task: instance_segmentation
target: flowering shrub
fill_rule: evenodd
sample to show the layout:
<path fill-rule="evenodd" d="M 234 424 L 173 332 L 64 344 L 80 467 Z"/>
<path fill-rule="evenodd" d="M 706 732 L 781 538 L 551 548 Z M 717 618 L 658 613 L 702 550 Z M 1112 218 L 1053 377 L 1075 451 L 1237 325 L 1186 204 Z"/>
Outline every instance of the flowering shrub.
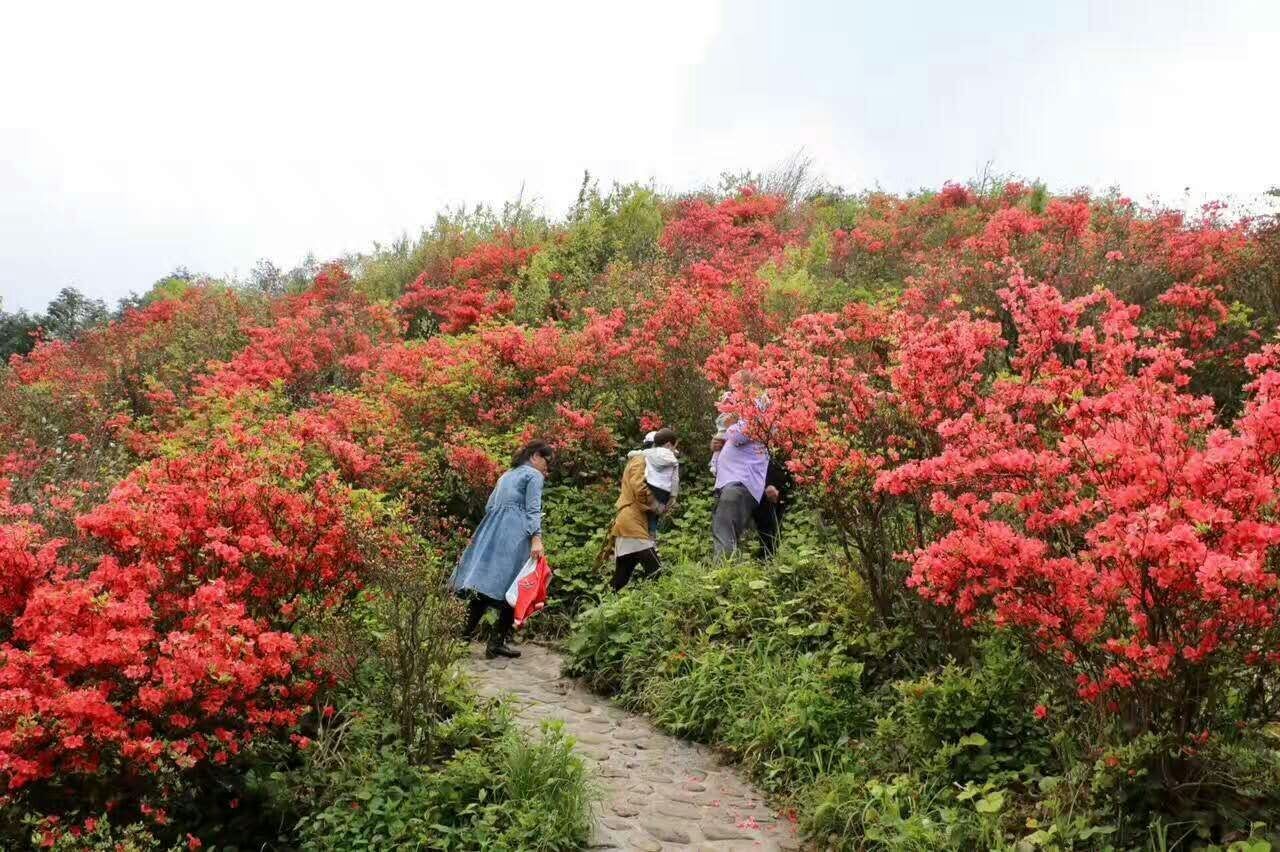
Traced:
<path fill-rule="evenodd" d="M 81 529 L 123 559 L 176 571 L 183 582 L 220 582 L 252 608 L 260 602 L 270 613 L 299 592 L 317 592 L 338 597 L 354 583 L 358 561 L 348 538 L 349 499 L 332 471 L 315 476 L 302 457 L 287 453 L 288 444 L 276 445 L 261 436 L 234 433 L 228 438 L 215 438 L 207 450 L 154 461 L 137 469 L 114 489 L 108 501 L 77 519 Z"/>
<path fill-rule="evenodd" d="M 935 428 L 948 415 L 965 410 L 977 394 L 990 358 L 1001 346 L 999 325 L 960 313 L 945 319 L 886 312 L 853 303 L 838 314 L 809 314 L 797 319 L 778 341 L 758 348 L 739 335 L 707 361 L 708 371 L 735 392 L 722 407 L 747 422 L 749 433 L 787 463 L 800 485 L 808 487 L 834 529 L 850 563 L 862 576 L 880 618 L 890 622 L 902 587 L 894 554 L 924 537 L 923 508 L 904 492 L 893 493 L 875 488 L 878 473 L 911 457 L 925 455 L 936 446 Z"/>
<path fill-rule="evenodd" d="M 513 291 L 517 276 L 537 251 L 537 247 L 519 247 L 514 244 L 514 235 L 507 234 L 492 242 L 482 243 L 467 254 L 454 259 L 446 279 L 425 272 L 416 278 L 398 302 L 400 311 L 412 321 L 427 313 L 437 320 L 441 333 L 452 334 L 462 332 L 486 321 L 509 316 L 515 311 L 516 303 Z"/>
<path fill-rule="evenodd" d="M 1220 724 L 1225 713 L 1258 720 L 1272 714 L 1261 693 L 1229 711 L 1218 700 L 1232 686 L 1248 696 L 1280 659 L 1268 649 L 1275 643 L 1280 597 L 1274 550 L 1280 531 L 1274 521 L 1276 486 L 1275 378 L 1270 350 L 1250 360 L 1258 376 L 1245 414 L 1229 429 L 1215 428 L 1212 401 L 1188 393 L 1190 363 L 1183 351 L 1168 345 L 1143 345 L 1136 309 L 1104 291 L 1067 300 L 1056 289 L 1015 275 L 1002 293 L 1018 339 L 1008 374 L 995 377 L 964 410 L 938 423 L 939 452 L 880 474 L 877 487 L 888 494 L 923 493 L 947 530 L 913 554 L 910 584 L 929 600 L 953 608 L 971 623 L 988 618 L 1023 630 L 1073 676 L 1079 696 L 1125 714 L 1139 729 L 1171 732 L 1182 738 Z"/>
<path fill-rule="evenodd" d="M 144 308 L 128 310 L 119 321 L 94 328 L 72 342 L 54 340 L 40 343 L 29 355 L 14 358 L 8 378 L 14 385 L 30 389 L 45 388 L 75 427 L 71 430 L 92 435 L 105 417 L 122 412 L 131 418 L 170 414 L 185 402 L 193 379 L 209 361 L 229 357 L 246 343 L 240 324 L 253 318 L 255 306 L 236 292 L 226 288 L 194 286 L 173 298 L 159 300 Z"/>
<path fill-rule="evenodd" d="M 200 382 L 201 394 L 226 396 L 245 390 L 266 388 L 278 380 L 299 400 L 312 392 L 346 382 L 368 367 L 377 344 L 395 335 L 400 327 L 389 308 L 373 303 L 353 289 L 349 275 L 340 267 L 330 266 L 318 275 L 313 286 L 303 293 L 283 299 L 275 306 L 273 323 L 249 329 L 250 343 L 239 353 Z"/>
<path fill-rule="evenodd" d="M 154 455 L 113 484 L 93 438 L 72 432 L 61 447 L 45 433 L 32 433 L 35 464 L 11 457 L 0 493 L 0 571 L 6 591 L 0 604 L 0 778 L 8 792 L 52 803 L 69 794 L 74 808 L 118 808 L 136 817 L 146 796 L 161 796 L 171 781 L 200 767 L 231 763 L 257 738 L 294 732 L 326 675 L 312 639 L 291 630 L 307 608 L 337 603 L 360 584 L 361 561 L 352 530 L 373 518 L 346 485 L 371 470 L 367 452 L 385 447 L 374 439 L 361 449 L 348 439 L 362 430 L 356 406 L 340 403 L 289 415 L 286 396 L 251 389 L 271 374 L 285 390 L 318 389 L 321 373 L 367 349 L 366 320 L 378 325 L 377 311 L 327 313 L 342 279 L 322 276 L 315 290 L 294 299 L 295 312 L 273 325 L 275 337 L 254 330 L 246 352 L 200 379 L 170 356 L 152 360 L 151 377 L 170 375 L 169 386 L 185 394 L 190 408 L 142 426 L 138 419 L 123 429 L 153 436 L 145 451 Z M 102 362 L 119 366 L 110 347 L 125 347 L 122 357 L 149 353 L 147 335 L 160 336 L 206 296 L 158 304 L 52 352 L 40 346 L 3 379 L 19 392 L 42 384 L 74 384 L 73 369 L 51 370 L 58 358 L 72 358 L 77 347 L 103 346 Z M 38 481 L 78 458 L 100 461 L 78 469 L 85 478 L 41 486 Z M 92 373 L 85 407 L 106 390 Z M 161 408 L 133 409 L 124 415 L 162 415 Z"/>
<path fill-rule="evenodd" d="M 123 792 L 138 785 L 140 776 L 157 776 L 167 769 L 185 770 L 207 761 L 223 764 L 261 731 L 292 728 L 309 708 L 314 662 L 307 643 L 253 619 L 220 580 L 201 585 L 189 594 L 165 594 L 163 573 L 151 565 L 124 566 L 107 556 L 82 578 L 70 563 L 33 588 L 20 615 L 7 624 L 8 639 L 0 648 L 7 663 L 0 672 L 0 768 L 10 792 L 55 777 L 63 784 L 102 773 L 119 778 Z"/>
<path fill-rule="evenodd" d="M 771 255 L 783 247 L 787 238 L 777 229 L 777 218 L 784 210 L 785 200 L 778 196 L 765 195 L 748 188 L 738 196 L 713 204 L 699 198 L 682 204 L 675 219 L 665 227 L 659 243 L 677 263 L 690 268 L 703 262 L 724 271 L 752 274 Z"/>
<path fill-rule="evenodd" d="M 253 434 L 232 428 L 228 437 L 212 437 L 207 447 L 144 463 L 117 486 L 105 502 L 76 518 L 83 536 L 72 541 L 47 537 L 30 507 L 5 502 L 0 551 L 6 587 L 0 621 L 0 774 L 11 791 L 46 781 L 64 785 L 76 777 L 111 776 L 121 781 L 120 795 L 168 772 L 229 760 L 260 733 L 291 730 L 307 710 L 321 671 L 310 640 L 288 632 L 306 601 L 335 602 L 359 582 L 360 561 L 351 530 L 357 514 L 335 471 L 309 466 L 288 429 L 292 421 L 281 421 Z"/>
<path fill-rule="evenodd" d="M 126 312 L 119 321 L 93 328 L 74 341 L 43 341 L 27 356 L 13 359 L 9 370 L 0 370 L 0 456 L 5 474 L 20 474 L 13 485 L 33 500 L 46 485 L 63 492 L 74 482 L 111 480 L 128 470 L 139 454 L 149 453 L 159 434 L 179 420 L 198 380 L 210 362 L 232 356 L 246 341 L 240 325 L 258 312 L 257 304 L 231 290 L 210 286 L 192 286 L 177 296 Z"/>

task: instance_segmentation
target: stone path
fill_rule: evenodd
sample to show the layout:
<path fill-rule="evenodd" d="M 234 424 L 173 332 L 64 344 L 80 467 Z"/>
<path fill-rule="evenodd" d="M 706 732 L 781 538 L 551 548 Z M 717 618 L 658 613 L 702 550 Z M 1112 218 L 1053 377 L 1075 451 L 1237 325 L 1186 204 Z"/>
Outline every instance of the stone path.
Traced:
<path fill-rule="evenodd" d="M 543 647 L 524 643 L 520 660 L 485 660 L 479 646 L 473 646 L 469 668 L 480 692 L 489 695 L 508 693 L 523 728 L 536 733 L 543 719 L 561 719 L 589 768 L 594 766 L 597 786 L 603 791 L 590 848 L 641 850 L 799 850 L 793 825 L 764 805 L 758 792 L 731 768 L 720 763 L 709 748 L 670 737 L 656 730 L 647 720 L 626 711 L 560 675 L 560 656 Z"/>

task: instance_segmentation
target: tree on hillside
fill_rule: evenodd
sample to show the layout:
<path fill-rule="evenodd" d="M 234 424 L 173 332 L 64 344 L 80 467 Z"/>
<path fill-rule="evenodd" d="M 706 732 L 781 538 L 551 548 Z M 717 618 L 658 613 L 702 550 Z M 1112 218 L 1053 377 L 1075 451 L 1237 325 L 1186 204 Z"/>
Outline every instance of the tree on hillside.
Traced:
<path fill-rule="evenodd" d="M 34 348 L 37 331 L 46 339 L 70 340 L 92 327 L 107 321 L 110 315 L 103 300 L 89 298 L 73 287 L 64 287 L 50 303 L 43 314 L 31 314 L 24 310 L 10 313 L 0 309 L 0 363 L 7 363 L 10 357 L 16 354 L 26 355 Z"/>
<path fill-rule="evenodd" d="M 324 266 L 313 254 L 308 253 L 301 263 L 287 270 L 282 269 L 268 259 L 260 259 L 250 271 L 246 284 L 249 289 L 271 297 L 275 297 L 300 293 L 309 287 L 312 281 Z"/>
<path fill-rule="evenodd" d="M 107 307 L 102 300 L 89 298 L 73 287 L 64 287 L 49 304 L 40 323 L 47 337 L 60 340 L 71 340 L 87 329 L 106 321 L 109 317 Z"/>
<path fill-rule="evenodd" d="M 120 319 L 128 310 L 144 308 L 157 301 L 182 295 L 193 282 L 200 278 L 184 266 L 178 266 L 173 272 L 159 279 L 144 293 L 140 295 L 134 292 L 119 300 L 113 315 L 113 319 Z"/>
<path fill-rule="evenodd" d="M 26 354 L 33 348 L 35 340 L 34 335 L 40 324 L 39 318 L 21 310 L 11 314 L 0 309 L 0 362 L 6 362 L 13 354 Z"/>

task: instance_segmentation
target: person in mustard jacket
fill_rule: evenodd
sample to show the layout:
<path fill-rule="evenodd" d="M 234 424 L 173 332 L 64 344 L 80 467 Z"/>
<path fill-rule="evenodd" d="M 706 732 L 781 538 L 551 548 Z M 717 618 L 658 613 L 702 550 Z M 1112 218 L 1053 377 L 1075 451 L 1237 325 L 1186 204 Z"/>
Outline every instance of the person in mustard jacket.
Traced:
<path fill-rule="evenodd" d="M 662 570 L 656 548 L 656 539 L 650 525 L 650 514 L 661 507 L 646 481 L 646 456 L 639 452 L 630 458 L 623 472 L 619 496 L 615 504 L 617 511 L 611 531 L 614 541 L 615 570 L 611 585 L 616 592 L 626 586 L 637 568 L 641 569 L 642 576 L 650 577 Z M 662 429 L 656 433 L 654 447 L 674 448 L 677 442 L 676 433 L 670 429 Z"/>

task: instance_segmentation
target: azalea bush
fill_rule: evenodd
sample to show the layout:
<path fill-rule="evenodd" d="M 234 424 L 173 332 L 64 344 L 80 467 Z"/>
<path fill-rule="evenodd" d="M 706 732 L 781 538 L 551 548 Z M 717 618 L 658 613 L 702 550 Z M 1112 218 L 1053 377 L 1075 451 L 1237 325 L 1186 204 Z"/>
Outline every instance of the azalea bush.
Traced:
<path fill-rule="evenodd" d="M 428 325 L 448 334 L 464 331 L 479 323 L 512 315 L 516 305 L 513 293 L 519 274 L 538 250 L 538 246 L 522 247 L 515 245 L 515 234 L 503 234 L 493 241 L 480 244 L 465 255 L 453 259 L 447 271 L 426 270 L 414 280 L 397 303 L 398 308 L 411 321 L 419 321 L 426 316 L 435 321 Z"/>
<path fill-rule="evenodd" d="M 945 532 L 913 553 L 910 584 L 927 598 L 957 611 L 970 622 L 985 618 L 1022 629 L 1074 679 L 1079 696 L 1122 715 L 1136 730 L 1168 732 L 1189 749 L 1231 722 L 1270 721 L 1277 605 L 1275 500 L 1277 464 L 1274 348 L 1249 358 L 1255 377 L 1244 413 L 1229 428 L 1216 427 L 1212 400 L 1189 393 L 1191 362 L 1183 350 L 1161 343 L 1143 345 L 1138 309 L 1105 292 L 1068 300 L 1057 290 L 1016 276 L 1003 294 L 1019 337 L 1010 373 L 996 377 L 964 413 L 939 423 L 940 452 L 883 474 L 877 485 L 888 493 L 921 492 L 946 524 Z"/>
<path fill-rule="evenodd" d="M 213 439 L 207 448 L 145 463 L 120 482 L 103 503 L 76 516 L 74 538 L 51 537 L 30 504 L 6 503 L 2 570 L 7 591 L 1 619 L 0 766 L 9 792 L 43 802 L 69 795 L 77 807 L 137 808 L 148 797 L 162 797 L 167 777 L 207 764 L 228 764 L 261 734 L 290 734 L 310 711 L 315 692 L 326 677 L 313 640 L 290 629 L 306 606 L 334 606 L 361 583 L 362 561 L 353 539 L 358 516 L 354 497 L 330 472 L 311 471 L 281 438 L 233 434 Z"/>

